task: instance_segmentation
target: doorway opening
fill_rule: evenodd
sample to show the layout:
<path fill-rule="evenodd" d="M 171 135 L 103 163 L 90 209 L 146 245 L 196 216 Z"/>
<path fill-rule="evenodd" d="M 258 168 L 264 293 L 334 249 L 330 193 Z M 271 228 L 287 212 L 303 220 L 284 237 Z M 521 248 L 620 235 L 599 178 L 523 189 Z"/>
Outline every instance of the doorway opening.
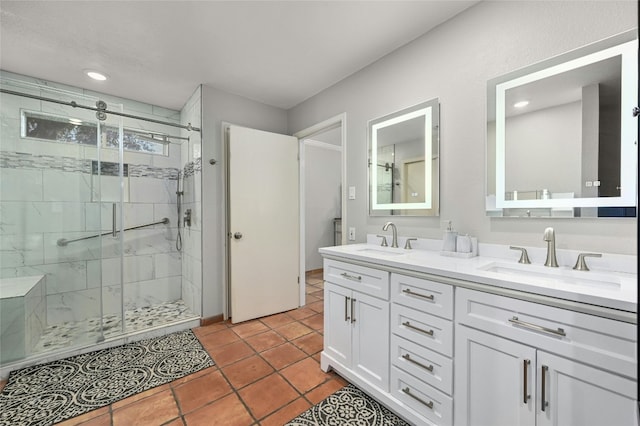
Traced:
<path fill-rule="evenodd" d="M 346 193 L 343 186 L 346 181 L 346 113 L 343 113 L 294 134 L 299 139 L 300 165 L 300 276 L 304 277 L 308 274 L 318 274 L 322 269 L 322 258 L 317 250 L 322 247 L 340 245 L 346 243 Z M 300 293 L 300 306 L 307 304 L 306 280 L 301 278 Z"/>

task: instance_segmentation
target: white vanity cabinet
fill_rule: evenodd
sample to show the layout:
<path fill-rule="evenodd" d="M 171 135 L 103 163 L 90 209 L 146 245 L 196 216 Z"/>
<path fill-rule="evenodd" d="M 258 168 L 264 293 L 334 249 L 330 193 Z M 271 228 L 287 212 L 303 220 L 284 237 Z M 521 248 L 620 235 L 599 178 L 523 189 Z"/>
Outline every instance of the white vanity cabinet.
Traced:
<path fill-rule="evenodd" d="M 324 312 L 324 354 L 330 358 L 332 367 L 343 373 L 350 372 L 377 388 L 386 392 L 389 388 L 389 314 L 388 291 L 389 272 L 331 260 L 324 260 L 325 285 L 324 292 L 325 307 Z M 327 361 L 323 358 L 323 365 Z"/>
<path fill-rule="evenodd" d="M 635 325 L 501 296 L 459 288 L 456 292 L 455 387 L 455 422 L 456 426 L 579 425 L 610 425 L 614 426 L 637 425 L 636 381 L 637 369 L 636 336 Z"/>

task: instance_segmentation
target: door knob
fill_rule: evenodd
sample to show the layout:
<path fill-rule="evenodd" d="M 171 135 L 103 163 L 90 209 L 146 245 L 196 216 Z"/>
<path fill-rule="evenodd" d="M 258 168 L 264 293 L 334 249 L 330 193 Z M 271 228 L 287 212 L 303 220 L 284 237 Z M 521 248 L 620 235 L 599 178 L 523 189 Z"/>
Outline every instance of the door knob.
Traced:
<path fill-rule="evenodd" d="M 238 240 L 242 238 L 243 236 L 241 232 L 237 232 L 235 233 L 234 234 L 234 238 Z"/>

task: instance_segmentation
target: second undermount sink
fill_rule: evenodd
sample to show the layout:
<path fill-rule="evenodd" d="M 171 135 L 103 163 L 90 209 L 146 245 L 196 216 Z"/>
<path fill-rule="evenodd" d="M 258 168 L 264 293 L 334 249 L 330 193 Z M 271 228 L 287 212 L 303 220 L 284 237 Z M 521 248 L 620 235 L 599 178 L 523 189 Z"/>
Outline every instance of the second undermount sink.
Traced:
<path fill-rule="evenodd" d="M 404 250 L 387 247 L 364 247 L 366 248 L 361 248 L 357 250 L 358 253 L 365 254 L 375 255 L 392 256 L 400 256 L 406 254 Z"/>
<path fill-rule="evenodd" d="M 620 287 L 621 283 L 618 277 L 611 275 L 588 271 L 575 271 L 568 267 L 553 268 L 535 265 L 518 264 L 518 263 L 513 264 L 504 262 L 493 262 L 486 265 L 478 267 L 479 270 L 496 273 L 507 276 L 529 277 L 546 282 L 601 287 Z"/>

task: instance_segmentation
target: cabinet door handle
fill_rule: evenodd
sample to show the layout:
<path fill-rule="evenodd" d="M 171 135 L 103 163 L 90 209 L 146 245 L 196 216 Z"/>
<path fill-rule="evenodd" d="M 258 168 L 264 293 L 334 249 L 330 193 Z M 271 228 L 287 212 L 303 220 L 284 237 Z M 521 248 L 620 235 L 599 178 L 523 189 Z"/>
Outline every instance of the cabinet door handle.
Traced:
<path fill-rule="evenodd" d="M 433 329 L 429 330 L 428 331 L 415 326 L 411 325 L 409 321 L 408 321 L 401 323 L 406 327 L 415 330 L 428 335 L 431 336 L 435 335 L 434 334 L 434 330 Z"/>
<path fill-rule="evenodd" d="M 346 279 L 347 279 L 359 282 L 363 279 L 362 278 L 361 276 L 357 276 L 351 275 L 345 272 L 340 274 L 340 275 Z"/>
<path fill-rule="evenodd" d="M 403 392 L 412 398 L 424 405 L 429 409 L 433 409 L 434 404 L 433 401 L 426 402 L 421 398 L 411 393 L 409 387 L 407 387 L 402 389 L 402 393 Z"/>
<path fill-rule="evenodd" d="M 409 354 L 405 354 L 401 357 L 408 361 L 430 372 L 433 372 L 434 367 L 435 366 L 431 365 L 428 366 L 411 358 Z"/>
<path fill-rule="evenodd" d="M 425 295 L 411 291 L 410 289 L 403 289 L 402 292 L 407 294 L 410 295 L 420 297 L 429 300 L 433 301 L 434 300 L 434 296 L 433 294 L 429 295 Z"/>
<path fill-rule="evenodd" d="M 355 311 L 355 304 L 356 300 L 355 298 L 351 298 L 351 323 L 355 323 L 356 322 Z"/>
<path fill-rule="evenodd" d="M 542 365 L 541 372 L 542 372 L 541 385 L 542 389 L 541 390 L 541 411 L 546 411 L 546 406 L 548 406 L 548 402 L 546 400 L 546 377 L 548 370 L 549 366 Z"/>
<path fill-rule="evenodd" d="M 527 403 L 530 398 L 530 394 L 528 394 L 528 368 L 530 364 L 531 361 L 527 359 L 523 359 L 523 375 L 524 379 L 523 384 L 523 402 L 526 406 Z"/>
<path fill-rule="evenodd" d="M 349 321 L 350 317 L 348 315 L 348 306 L 350 298 L 345 296 L 344 312 L 345 320 L 345 321 Z"/>
<path fill-rule="evenodd" d="M 565 331 L 561 328 L 556 329 L 556 330 L 530 323 L 519 320 L 517 316 L 514 316 L 508 320 L 510 322 L 520 326 L 526 328 L 550 334 L 557 336 L 562 336 L 562 337 L 566 336 Z"/>

